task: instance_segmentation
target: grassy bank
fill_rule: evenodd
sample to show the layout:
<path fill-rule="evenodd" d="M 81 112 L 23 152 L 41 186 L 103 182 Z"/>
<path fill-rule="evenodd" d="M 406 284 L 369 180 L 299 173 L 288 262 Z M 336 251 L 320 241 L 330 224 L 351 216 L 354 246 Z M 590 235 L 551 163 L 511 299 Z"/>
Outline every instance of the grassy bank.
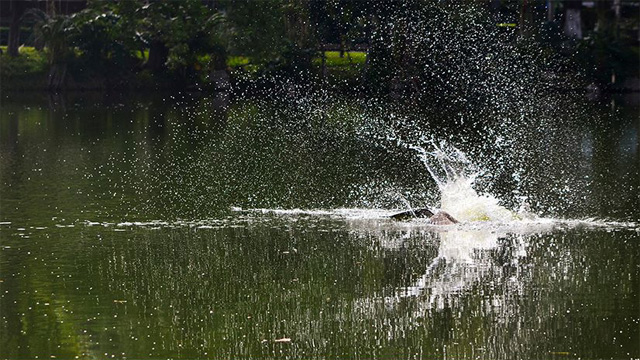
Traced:
<path fill-rule="evenodd" d="M 68 62 L 68 69 L 67 80 L 63 88 L 67 90 L 79 90 L 90 89 L 99 90 L 113 88 L 152 89 L 167 89 L 178 85 L 184 87 L 196 86 L 200 88 L 207 88 L 209 80 L 207 65 L 210 59 L 203 57 L 198 59 L 198 63 L 193 65 L 193 73 L 189 79 L 181 81 L 176 81 L 176 75 L 169 72 L 159 75 L 146 70 L 142 66 L 130 72 L 116 75 L 112 74 L 104 74 L 79 61 L 79 57 L 75 57 Z M 14 58 L 8 55 L 5 47 L 0 47 L 2 51 L 0 58 L 0 88 L 4 90 L 48 90 L 48 79 L 50 67 L 46 52 L 22 46 L 18 57 Z M 336 51 L 326 51 L 324 55 L 324 71 L 322 55 L 315 57 L 312 61 L 312 71 L 319 76 L 325 76 L 331 82 L 353 82 L 358 79 L 364 67 L 366 56 L 366 52 L 345 52 L 342 56 Z M 265 65 L 253 63 L 250 58 L 241 56 L 230 56 L 227 60 L 227 66 L 232 78 L 242 76 L 244 79 L 261 76 L 269 71 Z M 141 62 L 148 57 L 146 52 L 138 54 Z"/>
<path fill-rule="evenodd" d="M 15 58 L 11 57 L 7 54 L 6 46 L 1 46 L 2 53 L 0 56 L 0 88 L 5 89 L 41 89 L 46 88 L 49 65 L 45 53 L 38 51 L 31 47 L 20 47 L 20 56 Z"/>

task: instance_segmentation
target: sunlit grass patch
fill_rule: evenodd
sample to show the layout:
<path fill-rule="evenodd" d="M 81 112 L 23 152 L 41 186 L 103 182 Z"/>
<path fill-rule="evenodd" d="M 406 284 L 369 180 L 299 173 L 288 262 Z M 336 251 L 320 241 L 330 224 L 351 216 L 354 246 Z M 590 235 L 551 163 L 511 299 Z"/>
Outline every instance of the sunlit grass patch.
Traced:
<path fill-rule="evenodd" d="M 342 58 L 339 51 L 326 51 L 324 52 L 326 59 L 326 66 L 329 67 L 352 66 L 361 65 L 365 63 L 366 59 L 366 52 L 356 51 L 344 51 Z M 316 57 L 313 61 L 315 65 L 321 65 L 322 61 L 322 57 Z"/>
<path fill-rule="evenodd" d="M 23 46 L 19 48 L 19 56 L 14 58 L 8 55 L 6 46 L 1 46 L 2 51 L 2 55 L 0 55 L 0 75 L 4 77 L 9 77 L 28 74 L 41 73 L 46 71 L 48 65 L 46 55 L 44 52 L 36 50 L 35 48 Z"/>
<path fill-rule="evenodd" d="M 248 57 L 240 56 L 229 56 L 227 59 L 227 66 L 234 68 L 237 67 L 246 65 L 250 63 L 250 61 Z"/>
<path fill-rule="evenodd" d="M 148 59 L 149 53 L 149 49 L 145 49 L 143 50 L 138 50 L 133 53 L 135 57 L 141 60 L 145 60 Z"/>

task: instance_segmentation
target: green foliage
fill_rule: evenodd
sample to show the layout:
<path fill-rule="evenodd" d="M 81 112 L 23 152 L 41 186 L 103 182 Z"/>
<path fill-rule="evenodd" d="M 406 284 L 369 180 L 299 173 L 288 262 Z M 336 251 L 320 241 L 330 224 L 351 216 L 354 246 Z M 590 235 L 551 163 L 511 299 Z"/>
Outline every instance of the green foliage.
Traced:
<path fill-rule="evenodd" d="M 95 69 L 103 69 L 111 73 L 115 70 L 132 67 L 136 62 L 134 50 L 143 48 L 143 44 L 135 29 L 134 23 L 118 13 L 118 7 L 90 7 L 72 16 L 72 40 L 75 47 L 79 49 L 87 67 Z"/>
<path fill-rule="evenodd" d="M 246 65 L 250 63 L 250 61 L 248 57 L 242 56 L 229 56 L 227 59 L 227 65 L 230 67 L 238 67 Z"/>
<path fill-rule="evenodd" d="M 86 9 L 72 15 L 51 15 L 39 10 L 26 11 L 27 22 L 35 23 L 32 40 L 45 44 L 46 56 L 50 64 L 61 68 L 67 65 L 71 75 L 89 78 L 112 78 L 133 79 L 135 74 L 146 68 L 152 74 L 184 85 L 204 82 L 211 71 L 233 68 L 235 73 L 270 78 L 284 77 L 304 79 L 314 75 L 322 64 L 322 50 L 328 48 L 339 48 L 346 56 L 340 56 L 338 52 L 324 52 L 327 73 L 361 79 L 371 89 L 382 93 L 408 89 L 456 93 L 458 98 L 490 100 L 491 95 L 477 93 L 478 85 L 500 70 L 535 58 L 543 62 L 559 53 L 567 56 L 578 48 L 578 59 L 587 70 L 587 75 L 605 83 L 614 72 L 619 77 L 638 76 L 638 48 L 633 39 L 627 39 L 630 29 L 637 29 L 637 19 L 628 24 L 615 23 L 627 31 L 598 30 L 588 34 L 584 41 L 572 41 L 563 36 L 557 22 L 547 22 L 525 35 L 509 26 L 523 9 L 518 3 L 505 2 L 500 10 L 494 11 L 470 1 L 457 3 L 428 0 L 395 1 L 307 0 L 223 0 L 204 2 L 199 0 L 157 1 L 139 0 L 117 1 L 89 0 Z M 496 76 L 497 81 L 519 76 L 506 70 L 504 76 Z M 367 52 L 347 51 L 360 46 Z M 521 56 L 510 50 L 523 49 Z"/>
<path fill-rule="evenodd" d="M 7 54 L 6 49 L 3 45 L 0 57 L 0 88 L 5 89 L 11 88 L 16 89 L 31 89 L 44 87 L 47 71 L 49 67 L 48 60 L 44 53 L 36 50 L 32 47 L 19 47 L 19 57 L 12 57 Z"/>
<path fill-rule="evenodd" d="M 229 21 L 233 26 L 232 40 L 229 49 L 230 54 L 249 57 L 253 65 L 259 65 L 263 73 L 283 75 L 294 77 L 305 76 L 309 73 L 313 57 L 317 55 L 318 39 L 312 25 L 309 2 L 300 0 L 275 0 L 253 1 L 244 2 L 240 5 L 231 0 L 222 0 L 220 6 L 226 11 Z"/>
<path fill-rule="evenodd" d="M 19 48 L 20 56 L 16 58 L 11 57 L 6 54 L 7 48 L 6 46 L 2 46 L 2 55 L 0 55 L 0 74 L 7 76 L 35 73 L 41 73 L 47 71 L 47 60 L 43 53 L 31 47 L 24 46 Z"/>
<path fill-rule="evenodd" d="M 70 59 L 74 54 L 71 45 L 74 29 L 74 25 L 71 20 L 71 17 L 64 15 L 50 15 L 37 9 L 29 12 L 29 14 L 37 19 L 34 28 L 34 33 L 36 37 L 42 40 L 46 47 L 46 53 L 50 64 L 59 64 L 64 63 Z"/>
<path fill-rule="evenodd" d="M 368 29 L 368 25 L 377 7 L 365 1 L 337 0 L 329 1 L 317 0 L 309 2 L 309 6 L 311 15 L 311 19 L 315 25 L 315 29 L 316 35 L 321 42 L 327 44 L 339 44 L 348 48 L 354 44 L 367 42 Z"/>
<path fill-rule="evenodd" d="M 225 29 L 225 17 L 220 13 L 214 11 L 197 0 L 184 0 L 186 1 L 152 2 L 139 8 L 136 13 L 140 19 L 139 28 L 140 33 L 146 44 L 157 42 L 163 44 L 168 50 L 166 66 L 172 70 L 182 71 L 198 63 L 198 57 L 204 54 L 212 54 L 215 62 L 219 57 L 223 64 L 226 58 Z"/>
<path fill-rule="evenodd" d="M 222 0 L 221 5 L 234 28 L 229 48 L 229 52 L 234 55 L 241 55 L 251 58 L 253 63 L 265 63 L 279 56 L 281 50 L 286 44 L 284 29 L 284 15 L 282 11 L 284 0 L 270 0 L 245 2 L 242 6 L 236 6 L 233 0 Z"/>
<path fill-rule="evenodd" d="M 69 69 L 77 76 L 94 78 L 96 73 L 107 79 L 119 74 L 124 79 L 126 75 L 139 71 L 143 61 L 155 60 L 149 68 L 153 70 L 169 69 L 170 73 L 163 76 L 190 82 L 197 81 L 197 73 L 210 68 L 217 69 L 226 68 L 226 47 L 227 31 L 225 17 L 197 0 L 144 2 L 133 0 L 118 2 L 90 1 L 86 9 L 72 15 L 51 15 L 36 9 L 28 13 L 35 22 L 34 35 L 44 42 L 50 64 L 74 64 Z"/>
<path fill-rule="evenodd" d="M 0 75 L 8 77 L 37 73 L 44 73 L 47 69 L 47 60 L 43 53 L 36 50 L 32 47 L 21 47 L 19 50 L 19 57 L 15 58 L 11 57 L 6 54 L 6 46 L 2 46 L 2 55 L 0 55 Z"/>

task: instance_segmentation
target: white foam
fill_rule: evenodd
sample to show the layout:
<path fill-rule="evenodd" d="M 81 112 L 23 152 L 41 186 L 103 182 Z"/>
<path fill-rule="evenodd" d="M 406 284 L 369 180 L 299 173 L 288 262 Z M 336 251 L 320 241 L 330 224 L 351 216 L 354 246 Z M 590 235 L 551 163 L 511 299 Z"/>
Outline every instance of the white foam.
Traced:
<path fill-rule="evenodd" d="M 442 184 L 440 188 L 441 194 L 441 206 L 443 210 L 451 214 L 453 217 L 462 222 L 477 221 L 491 221 L 508 222 L 522 218 L 518 214 L 500 205 L 498 199 L 490 195 L 479 195 L 472 186 L 473 182 L 473 178 L 457 177 Z"/>

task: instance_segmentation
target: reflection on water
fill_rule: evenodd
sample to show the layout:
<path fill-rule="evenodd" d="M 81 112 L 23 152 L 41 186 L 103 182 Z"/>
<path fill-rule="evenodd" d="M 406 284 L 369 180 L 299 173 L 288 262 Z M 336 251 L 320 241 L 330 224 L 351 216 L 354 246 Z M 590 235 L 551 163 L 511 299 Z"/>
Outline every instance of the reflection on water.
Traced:
<path fill-rule="evenodd" d="M 298 358 L 312 356 L 362 358 L 408 357 L 497 358 L 551 358 L 564 352 L 579 358 L 632 358 L 640 352 L 638 232 L 633 228 L 550 227 L 543 231 L 506 232 L 459 228 L 445 232 L 419 223 L 396 224 L 388 220 L 346 220 L 320 216 L 255 214 L 197 226 L 77 224 L 73 227 L 22 230 L 3 224 L 2 274 L 2 346 L 4 358 L 61 357 L 137 357 L 222 358 L 283 356 Z"/>
<path fill-rule="evenodd" d="M 530 198 L 533 207 L 573 176 L 588 174 L 590 181 L 577 185 L 585 207 L 557 209 L 561 216 L 596 217 L 605 220 L 515 219 L 469 222 L 449 227 L 428 225 L 423 221 L 395 222 L 387 218 L 395 207 L 435 205 L 438 197 L 436 185 L 411 151 L 388 150 L 356 130 L 360 109 L 340 103 L 326 105 L 323 120 L 297 108 L 288 113 L 275 104 L 257 101 L 231 104 L 226 112 L 211 106 L 207 99 L 167 99 L 90 101 L 84 98 L 64 104 L 64 109 L 34 100 L 3 103 L 0 123 L 0 359 L 53 358 L 386 358 L 525 359 L 596 358 L 630 359 L 640 357 L 640 254 L 637 120 L 622 115 L 618 123 L 589 125 L 557 149 L 574 148 L 581 158 L 569 168 L 556 168 L 532 160 L 531 168 L 540 170 L 527 186 L 540 186 L 540 196 Z M 546 155 L 551 164 L 558 164 L 566 153 L 549 148 Z"/>

